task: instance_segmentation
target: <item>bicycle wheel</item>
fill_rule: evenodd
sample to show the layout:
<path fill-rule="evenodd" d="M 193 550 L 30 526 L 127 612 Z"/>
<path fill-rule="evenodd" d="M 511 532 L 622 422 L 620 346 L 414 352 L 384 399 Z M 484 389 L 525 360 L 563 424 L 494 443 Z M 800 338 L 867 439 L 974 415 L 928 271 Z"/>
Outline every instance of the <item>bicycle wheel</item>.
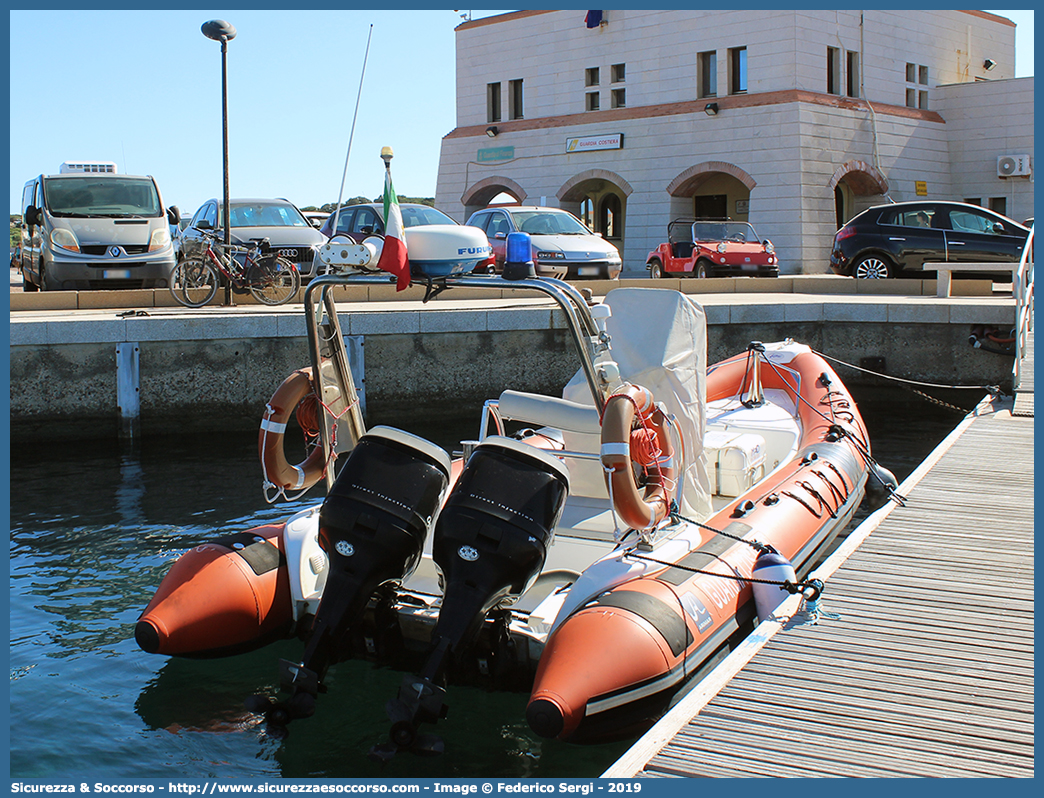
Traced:
<path fill-rule="evenodd" d="M 248 286 L 251 294 L 260 302 L 267 305 L 280 305 L 288 302 L 295 298 L 301 285 L 300 273 L 293 264 L 282 258 L 273 255 L 269 255 L 261 258 L 251 266 L 247 276 Z"/>
<path fill-rule="evenodd" d="M 211 265 L 198 258 L 194 258 L 179 262 L 171 274 L 170 291 L 175 300 L 184 306 L 196 308 L 206 304 L 215 296 L 218 285 L 218 277 Z"/>

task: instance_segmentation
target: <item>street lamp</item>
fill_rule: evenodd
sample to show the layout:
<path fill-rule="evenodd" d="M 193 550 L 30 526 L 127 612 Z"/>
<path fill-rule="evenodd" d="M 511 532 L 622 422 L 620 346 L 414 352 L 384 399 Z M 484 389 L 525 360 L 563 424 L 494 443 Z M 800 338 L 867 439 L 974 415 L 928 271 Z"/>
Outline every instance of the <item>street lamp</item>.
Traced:
<path fill-rule="evenodd" d="M 208 38 L 220 42 L 221 46 L 222 74 L 222 130 L 223 152 L 223 193 L 224 243 L 226 247 L 231 244 L 230 228 L 228 148 L 227 111 L 227 42 L 236 37 L 236 29 L 229 22 L 222 20 L 211 20 L 204 23 L 201 27 L 201 32 Z M 226 280 L 225 305 L 233 304 L 231 284 Z"/>

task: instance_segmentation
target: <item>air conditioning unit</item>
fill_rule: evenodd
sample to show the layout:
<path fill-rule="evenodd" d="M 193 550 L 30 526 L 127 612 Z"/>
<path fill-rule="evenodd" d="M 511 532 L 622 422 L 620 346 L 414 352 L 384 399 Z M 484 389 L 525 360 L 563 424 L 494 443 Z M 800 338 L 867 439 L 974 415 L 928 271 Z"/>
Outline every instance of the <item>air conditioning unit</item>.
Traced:
<path fill-rule="evenodd" d="M 998 157 L 997 164 L 997 176 L 1003 178 L 1015 176 L 1025 176 L 1031 173 L 1030 155 L 1003 155 Z"/>

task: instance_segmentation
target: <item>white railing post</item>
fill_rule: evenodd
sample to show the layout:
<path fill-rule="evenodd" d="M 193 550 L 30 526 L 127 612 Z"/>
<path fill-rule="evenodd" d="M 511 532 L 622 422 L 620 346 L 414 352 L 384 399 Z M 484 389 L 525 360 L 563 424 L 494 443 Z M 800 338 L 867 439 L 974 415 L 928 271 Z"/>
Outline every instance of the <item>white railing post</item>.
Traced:
<path fill-rule="evenodd" d="M 1025 354 L 1028 333 L 1033 323 L 1034 264 L 1033 255 L 1034 228 L 1031 227 L 1020 260 L 1013 286 L 1016 309 L 1016 349 L 1012 372 L 1013 376 L 1013 390 L 1020 388 L 1021 377 L 1021 361 Z"/>

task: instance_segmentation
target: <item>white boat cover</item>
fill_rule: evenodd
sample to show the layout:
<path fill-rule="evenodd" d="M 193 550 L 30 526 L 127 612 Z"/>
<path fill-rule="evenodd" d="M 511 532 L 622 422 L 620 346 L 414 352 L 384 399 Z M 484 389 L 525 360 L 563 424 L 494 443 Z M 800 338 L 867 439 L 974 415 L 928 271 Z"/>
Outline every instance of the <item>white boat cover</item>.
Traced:
<path fill-rule="evenodd" d="M 707 413 L 706 404 L 707 333 L 705 313 L 699 304 L 680 292 L 664 289 L 624 287 L 611 290 L 604 300 L 613 312 L 607 323 L 607 331 L 611 337 L 611 353 L 625 381 L 647 388 L 675 419 L 684 447 L 679 504 L 683 515 L 702 519 L 710 514 L 709 480 L 702 455 Z M 579 370 L 563 390 L 563 397 L 575 402 L 593 404 L 584 374 Z"/>

